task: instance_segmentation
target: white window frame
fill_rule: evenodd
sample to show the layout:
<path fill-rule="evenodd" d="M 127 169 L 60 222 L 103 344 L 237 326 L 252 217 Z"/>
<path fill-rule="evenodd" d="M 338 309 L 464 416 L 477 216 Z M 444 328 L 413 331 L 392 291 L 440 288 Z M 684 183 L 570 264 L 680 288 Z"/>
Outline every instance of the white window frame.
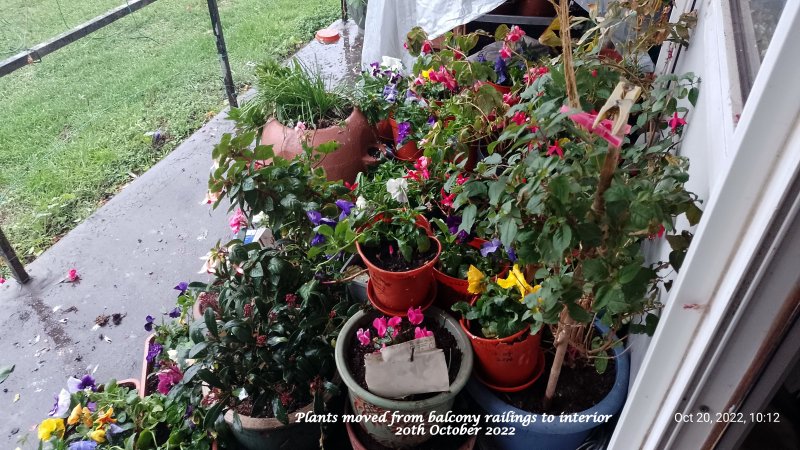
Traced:
<path fill-rule="evenodd" d="M 742 290 L 750 281 L 755 282 L 760 274 L 748 272 L 752 262 L 771 256 L 757 253 L 779 211 L 779 207 L 800 166 L 800 84 L 797 80 L 800 69 L 800 43 L 796 37 L 800 31 L 800 1 L 787 3 L 740 117 L 737 111 L 738 75 L 734 63 L 733 35 L 727 1 L 707 0 L 679 4 L 676 13 L 693 7 L 698 13 L 699 23 L 690 47 L 677 58 L 676 72 L 691 70 L 702 76 L 701 99 L 690 121 L 681 152 L 690 156 L 691 152 L 710 151 L 713 159 L 707 162 L 708 183 L 704 216 L 696 231 L 694 240 L 666 301 L 660 324 L 644 357 L 609 447 L 615 449 L 707 448 L 713 428 L 694 424 L 678 424 L 674 418 L 676 413 L 692 412 L 692 396 L 705 395 L 710 406 L 728 405 L 735 389 L 751 366 L 752 357 L 768 336 L 771 321 L 764 317 L 761 329 L 751 330 L 751 345 L 729 339 L 742 318 L 735 312 L 746 307 L 750 298 Z M 724 351 L 739 352 L 738 364 L 728 365 L 724 378 L 708 379 L 716 363 Z M 683 57 L 694 61 L 694 66 L 682 64 Z M 708 129 L 698 129 L 704 118 Z M 716 129 L 712 120 L 714 114 L 718 114 Z"/>

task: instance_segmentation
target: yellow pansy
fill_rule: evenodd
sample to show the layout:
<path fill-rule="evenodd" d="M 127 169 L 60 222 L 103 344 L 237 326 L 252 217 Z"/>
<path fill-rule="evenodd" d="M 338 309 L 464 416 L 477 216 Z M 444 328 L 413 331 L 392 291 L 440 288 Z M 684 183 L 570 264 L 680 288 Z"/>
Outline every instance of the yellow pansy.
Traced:
<path fill-rule="evenodd" d="M 518 264 L 515 263 L 507 278 L 497 280 L 498 285 L 505 289 L 509 289 L 515 287 L 519 290 L 521 296 L 520 301 L 523 301 L 526 295 L 537 292 L 541 289 L 540 285 L 533 286 L 529 285 L 519 267 Z"/>
<path fill-rule="evenodd" d="M 430 78 L 430 73 L 433 71 L 429 69 L 430 70 L 423 70 L 421 73 L 422 78 L 429 80 Z"/>
<path fill-rule="evenodd" d="M 468 287 L 468 292 L 472 294 L 479 294 L 485 292 L 485 275 L 478 269 L 475 266 L 471 265 L 470 266 L 467 273 L 469 286 Z"/>
<path fill-rule="evenodd" d="M 83 407 L 80 404 L 75 406 L 67 420 L 67 425 L 75 425 L 82 420 L 84 424 L 88 427 L 92 427 L 92 421 L 90 409 Z"/>
<path fill-rule="evenodd" d="M 104 443 L 106 439 L 105 440 L 106 433 L 104 428 L 100 427 L 101 428 L 96 429 L 89 433 L 88 437 L 99 443 Z"/>
<path fill-rule="evenodd" d="M 59 439 L 63 437 L 65 432 L 65 427 L 63 419 L 57 418 L 52 418 L 50 419 L 46 419 L 42 421 L 38 428 L 38 436 L 41 441 L 49 441 L 54 433 Z"/>

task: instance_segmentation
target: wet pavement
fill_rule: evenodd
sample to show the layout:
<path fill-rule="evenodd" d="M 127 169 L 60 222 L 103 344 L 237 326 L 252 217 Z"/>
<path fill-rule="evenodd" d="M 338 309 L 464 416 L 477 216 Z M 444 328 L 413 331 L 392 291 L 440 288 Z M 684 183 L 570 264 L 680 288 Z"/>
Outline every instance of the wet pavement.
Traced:
<path fill-rule="evenodd" d="M 143 328 L 147 314 L 159 318 L 173 307 L 178 293 L 172 288 L 181 281 L 208 281 L 207 275 L 197 274 L 202 264 L 200 258 L 219 240 L 226 241 L 230 236 L 224 203 L 216 211 L 200 203 L 206 192 L 211 150 L 223 133 L 232 131 L 233 125 L 222 112 L 152 168 L 132 182 L 106 204 L 27 267 L 33 280 L 22 287 L 11 280 L 0 287 L 0 367 L 15 364 L 15 371 L 0 386 L 0 449 L 35 449 L 38 444 L 35 427 L 46 415 L 67 378 L 92 373 L 98 380 L 136 378 L 140 376 L 144 341 L 147 333 Z M 343 25 L 338 21 L 335 25 L 343 37 L 335 44 L 310 43 L 296 54 L 307 66 L 322 69 L 334 83 L 344 81 L 355 75 L 361 51 L 361 39 L 354 24 Z M 119 314 L 117 326 L 112 319 L 105 327 L 94 327 L 97 316 Z M 62 282 L 73 267 L 82 278 L 76 283 Z"/>

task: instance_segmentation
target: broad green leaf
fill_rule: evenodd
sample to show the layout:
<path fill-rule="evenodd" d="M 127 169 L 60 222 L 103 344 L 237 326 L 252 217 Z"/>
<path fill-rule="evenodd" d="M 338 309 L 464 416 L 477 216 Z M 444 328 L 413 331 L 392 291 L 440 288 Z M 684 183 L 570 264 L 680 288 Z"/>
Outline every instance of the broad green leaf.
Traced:
<path fill-rule="evenodd" d="M 4 366 L 0 367 L 0 383 L 4 382 L 10 375 L 14 370 L 15 369 L 15 365 L 10 365 L 8 366 Z"/>

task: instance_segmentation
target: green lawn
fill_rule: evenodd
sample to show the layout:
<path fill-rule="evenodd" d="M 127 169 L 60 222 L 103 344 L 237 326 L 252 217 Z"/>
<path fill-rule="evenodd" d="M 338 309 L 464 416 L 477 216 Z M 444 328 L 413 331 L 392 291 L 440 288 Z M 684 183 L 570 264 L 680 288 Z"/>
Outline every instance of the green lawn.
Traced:
<path fill-rule="evenodd" d="M 43 58 L 42 62 L 0 78 L 0 224 L 22 257 L 34 257 L 88 215 L 134 175 L 145 171 L 224 106 L 225 95 L 205 0 L 160 0 L 96 33 Z M 339 0 L 218 0 L 235 83 L 241 88 L 252 80 L 252 65 L 272 55 L 284 55 L 311 38 L 313 31 L 335 20 L 339 12 Z M 0 59 L 57 34 L 84 21 L 121 4 L 124 0 L 4 0 L 0 10 Z M 161 129 L 169 136 L 165 144 L 155 149 L 145 132 Z"/>

